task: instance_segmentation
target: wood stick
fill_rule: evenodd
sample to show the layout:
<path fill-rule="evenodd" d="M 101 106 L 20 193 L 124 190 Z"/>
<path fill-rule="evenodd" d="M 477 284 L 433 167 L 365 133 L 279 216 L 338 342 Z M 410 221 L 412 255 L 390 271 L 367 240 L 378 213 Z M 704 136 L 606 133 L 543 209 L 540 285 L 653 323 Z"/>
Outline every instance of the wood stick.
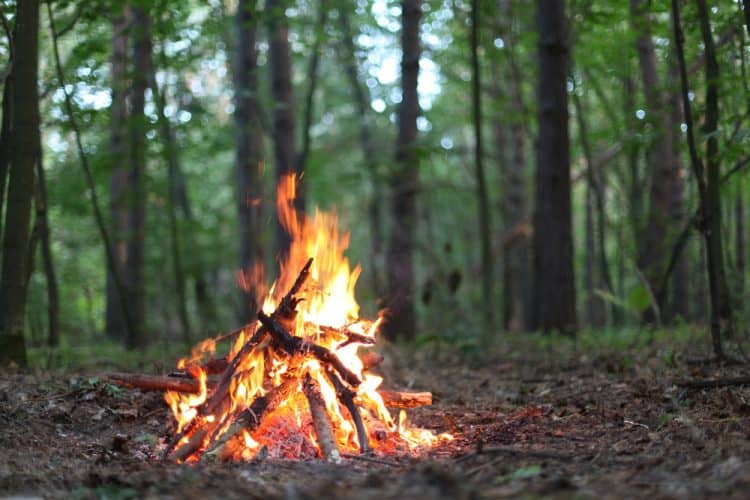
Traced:
<path fill-rule="evenodd" d="M 167 376 L 121 373 L 104 374 L 103 377 L 116 384 L 121 386 L 140 389 L 146 391 L 173 391 L 196 394 L 200 392 L 200 386 L 198 380 L 187 378 L 178 378 Z M 385 406 L 389 408 L 404 409 L 432 405 L 432 394 L 428 392 L 408 392 L 384 390 L 378 390 L 383 399 Z M 216 381 L 208 380 L 206 387 L 210 390 L 216 387 Z M 704 387 L 714 387 L 721 386 L 714 383 Z M 698 381 L 702 382 L 716 382 L 714 381 Z"/>
<path fill-rule="evenodd" d="M 405 392 L 382 390 L 377 390 L 383 399 L 385 406 L 391 408 L 404 409 L 430 405 L 432 404 L 432 392 Z"/>
<path fill-rule="evenodd" d="M 746 385 L 750 385 L 750 376 L 742 376 L 744 377 L 725 378 L 702 380 L 677 380 L 673 382 L 676 386 L 686 388 L 696 389 L 711 388 L 717 388 L 729 386 Z"/>
<path fill-rule="evenodd" d="M 140 389 L 146 391 L 173 391 L 198 394 L 200 391 L 200 385 L 198 380 L 189 378 L 178 378 L 165 376 L 141 374 L 121 373 L 109 373 L 102 376 L 107 380 L 121 386 Z"/>
<path fill-rule="evenodd" d="M 336 443 L 331 424 L 330 418 L 326 410 L 324 401 L 319 388 L 310 375 L 306 373 L 303 387 L 303 391 L 307 399 L 310 412 L 323 459 L 329 462 L 341 463 L 341 455 Z"/>
<path fill-rule="evenodd" d="M 338 399 L 342 402 L 347 409 L 354 423 L 358 438 L 361 453 L 367 453 L 370 449 L 368 435 L 357 406 L 355 405 L 354 400 L 355 393 L 345 385 L 334 371 L 327 367 L 325 372 L 335 389 L 337 394 Z"/>

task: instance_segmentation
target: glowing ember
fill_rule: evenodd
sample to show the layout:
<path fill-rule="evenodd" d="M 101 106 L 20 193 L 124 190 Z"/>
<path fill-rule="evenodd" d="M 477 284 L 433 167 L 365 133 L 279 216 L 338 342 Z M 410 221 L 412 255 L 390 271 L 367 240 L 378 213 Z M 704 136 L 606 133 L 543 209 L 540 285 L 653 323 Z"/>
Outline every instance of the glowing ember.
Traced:
<path fill-rule="evenodd" d="M 175 461 L 195 461 L 204 453 L 217 453 L 222 459 L 247 460 L 266 452 L 278 457 L 301 458 L 317 455 L 334 461 L 343 453 L 373 450 L 382 453 L 419 450 L 451 437 L 409 426 L 404 410 L 395 421 L 378 391 L 382 378 L 366 371 L 358 352 L 360 347 L 374 344 L 381 318 L 372 321 L 360 318 L 354 288 L 361 271 L 359 266 L 351 268 L 344 254 L 349 244 L 349 234 L 339 232 L 337 215 L 316 210 L 311 219 L 294 210 L 295 178 L 287 175 L 278 185 L 277 206 L 279 218 L 292 240 L 288 255 L 281 264 L 279 277 L 266 294 L 256 298 L 263 304 L 257 321 L 239 332 L 227 358 L 229 362 L 219 380 L 209 385 L 206 361 L 215 353 L 216 341 L 207 340 L 197 345 L 189 357 L 180 361 L 177 367 L 199 382 L 199 394 L 168 391 L 165 396 L 176 420 L 178 435 L 165 452 Z M 261 268 L 241 275 L 241 286 L 257 291 L 266 290 Z"/>

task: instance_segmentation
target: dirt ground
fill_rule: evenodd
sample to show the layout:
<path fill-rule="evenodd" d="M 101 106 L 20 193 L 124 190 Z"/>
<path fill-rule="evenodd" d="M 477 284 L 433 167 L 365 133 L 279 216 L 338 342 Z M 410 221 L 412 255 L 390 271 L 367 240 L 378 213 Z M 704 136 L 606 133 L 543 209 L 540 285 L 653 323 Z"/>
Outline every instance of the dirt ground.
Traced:
<path fill-rule="evenodd" d="M 674 381 L 749 375 L 750 367 L 730 368 L 689 363 L 686 353 L 678 354 L 653 346 L 633 352 L 604 351 L 585 353 L 516 345 L 478 359 L 461 358 L 446 348 L 414 350 L 385 349 L 387 383 L 395 387 L 434 391 L 435 405 L 409 411 L 412 423 L 455 435 L 455 440 L 414 456 L 383 456 L 378 463 L 353 457 L 338 465 L 315 460 L 264 460 L 251 463 L 180 465 L 159 462 L 159 450 L 172 427 L 162 395 L 119 388 L 103 382 L 94 372 L 0 373 L 0 494 L 68 498 L 133 498 L 164 497 L 187 498 L 418 498 L 581 497 L 604 498 L 636 497 L 673 498 L 689 497 L 746 498 L 750 491 L 750 387 L 740 385 L 706 389 L 680 388 Z"/>

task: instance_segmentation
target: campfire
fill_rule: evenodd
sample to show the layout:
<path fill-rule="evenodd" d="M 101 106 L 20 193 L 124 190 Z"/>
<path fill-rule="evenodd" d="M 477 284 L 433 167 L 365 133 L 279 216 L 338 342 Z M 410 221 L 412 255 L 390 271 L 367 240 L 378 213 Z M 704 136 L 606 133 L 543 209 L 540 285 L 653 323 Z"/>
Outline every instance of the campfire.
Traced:
<path fill-rule="evenodd" d="M 374 345 L 383 315 L 374 320 L 360 318 L 354 288 L 361 271 L 360 267 L 351 268 L 345 255 L 350 235 L 339 231 L 336 214 L 318 211 L 310 218 L 294 210 L 295 178 L 287 175 L 278 185 L 277 208 L 280 221 L 292 239 L 288 254 L 281 262 L 278 279 L 267 289 L 260 268 L 240 276 L 240 285 L 256 293 L 257 304 L 262 304 L 255 322 L 225 336 L 200 342 L 169 377 L 115 374 L 109 378 L 121 384 L 164 391 L 176 423 L 176 434 L 167 445 L 163 457 L 176 462 L 195 461 L 209 455 L 224 460 L 249 460 L 270 454 L 288 458 L 318 456 L 333 462 L 348 454 L 410 452 L 429 447 L 451 436 L 409 426 L 404 408 L 432 404 L 432 394 L 380 390 L 382 378 L 370 371 L 384 359 L 377 352 L 359 352 Z M 233 342 L 227 357 L 215 357 L 217 343 L 223 340 Z M 396 419 L 388 408 L 400 411 Z"/>

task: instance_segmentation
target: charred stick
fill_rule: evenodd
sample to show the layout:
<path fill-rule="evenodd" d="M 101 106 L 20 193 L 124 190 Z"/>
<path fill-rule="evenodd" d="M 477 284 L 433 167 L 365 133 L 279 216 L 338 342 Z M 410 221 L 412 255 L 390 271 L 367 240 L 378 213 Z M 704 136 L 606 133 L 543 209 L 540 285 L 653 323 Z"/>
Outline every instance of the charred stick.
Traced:
<path fill-rule="evenodd" d="M 354 402 L 355 393 L 345 385 L 334 371 L 329 368 L 325 372 L 328 378 L 334 387 L 336 391 L 338 399 L 342 402 L 347 409 L 355 425 L 358 437 L 361 453 L 367 453 L 370 449 L 367 432 L 358 409 Z"/>
<path fill-rule="evenodd" d="M 184 461 L 198 451 L 203 446 L 207 436 L 208 436 L 208 430 L 204 428 L 201 428 L 191 435 L 189 440 L 184 444 L 175 450 L 175 451 L 170 458 L 176 462 L 182 462 Z"/>
<path fill-rule="evenodd" d="M 341 455 L 336 443 L 331 424 L 330 418 L 326 410 L 324 401 L 319 388 L 310 375 L 306 374 L 303 386 L 303 391 L 307 399 L 310 412 L 320 447 L 323 458 L 327 461 L 337 463 L 341 461 Z"/>
<path fill-rule="evenodd" d="M 361 382 L 355 373 L 350 371 L 336 355 L 326 348 L 298 337 L 291 334 L 272 316 L 267 315 L 259 310 L 258 315 L 259 320 L 272 336 L 281 349 L 291 355 L 310 353 L 323 363 L 331 366 L 336 370 L 343 380 L 352 386 L 357 387 Z"/>

